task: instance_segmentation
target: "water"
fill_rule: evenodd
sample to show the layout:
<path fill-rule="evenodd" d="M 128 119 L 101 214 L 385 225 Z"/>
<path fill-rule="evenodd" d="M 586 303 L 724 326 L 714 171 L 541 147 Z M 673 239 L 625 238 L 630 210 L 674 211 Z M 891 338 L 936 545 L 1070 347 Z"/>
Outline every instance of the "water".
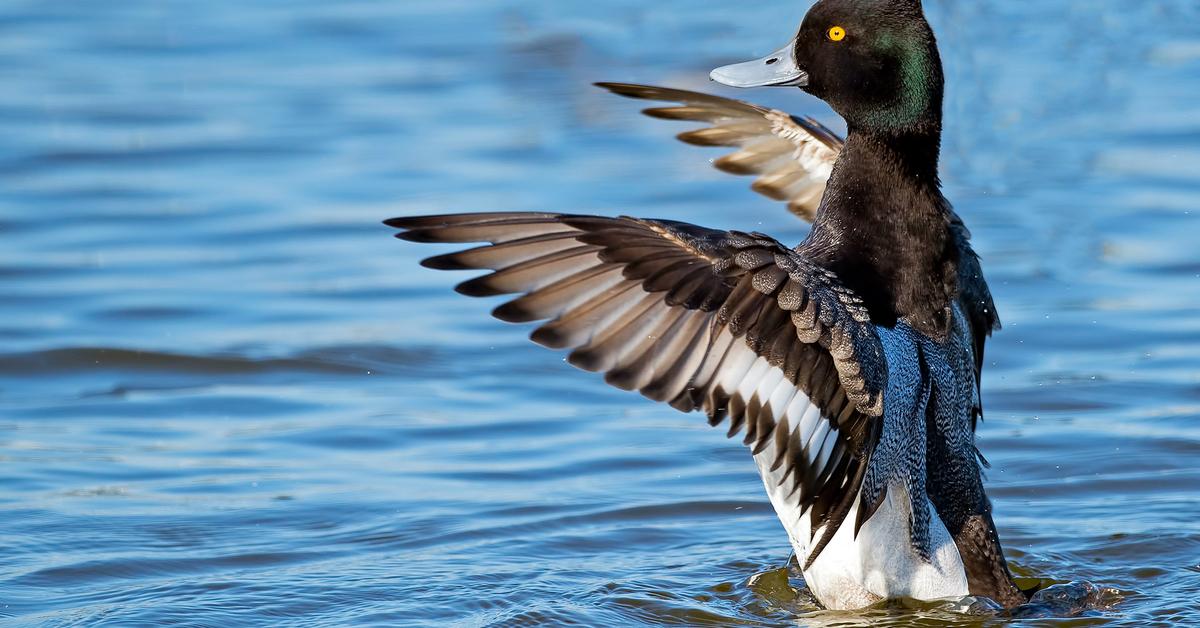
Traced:
<path fill-rule="evenodd" d="M 128 624 L 590 624 L 909 625 L 966 622 L 945 606 L 835 614 L 819 611 L 796 574 L 788 580 L 788 546 L 746 452 L 700 420 L 608 388 L 485 315 L 494 303 L 463 299 L 448 290 L 455 277 L 416 267 L 433 249 L 393 241 L 381 218 L 427 212 L 522 210 L 622 213 L 762 230 L 795 242 L 805 230 L 779 207 L 705 164 L 714 155 L 670 140 L 683 127 L 639 117 L 636 104 L 589 87 L 594 80 L 638 81 L 718 91 L 704 79 L 711 66 L 768 52 L 789 36 L 806 3 L 693 1 L 409 0 L 398 2 L 43 2 L 9 1 L 0 23 L 0 502 L 0 622 L 16 625 Z M 988 484 L 1009 558 L 1023 576 L 1101 588 L 1082 615 L 1057 625 L 1199 623 L 1200 357 L 1200 6 L 1192 0 L 1009 3 L 928 0 L 950 79 L 943 174 L 948 193 L 973 230 L 1006 327 L 989 346 L 981 446 L 994 465 Z M 839 126 L 824 106 L 797 92 L 738 94 Z"/>

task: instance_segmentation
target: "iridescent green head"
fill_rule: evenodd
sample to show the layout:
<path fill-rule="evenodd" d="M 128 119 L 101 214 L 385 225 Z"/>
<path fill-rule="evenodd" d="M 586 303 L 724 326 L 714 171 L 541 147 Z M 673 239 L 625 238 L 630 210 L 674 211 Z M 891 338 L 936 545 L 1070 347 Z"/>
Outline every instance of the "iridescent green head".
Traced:
<path fill-rule="evenodd" d="M 824 100 L 854 128 L 883 132 L 904 132 L 940 129 L 944 80 L 935 38 L 925 17 L 919 0 L 820 0 L 808 12 L 796 37 L 789 45 L 763 59 L 716 69 L 712 74 L 713 80 L 738 87 L 769 86 L 796 86 Z"/>

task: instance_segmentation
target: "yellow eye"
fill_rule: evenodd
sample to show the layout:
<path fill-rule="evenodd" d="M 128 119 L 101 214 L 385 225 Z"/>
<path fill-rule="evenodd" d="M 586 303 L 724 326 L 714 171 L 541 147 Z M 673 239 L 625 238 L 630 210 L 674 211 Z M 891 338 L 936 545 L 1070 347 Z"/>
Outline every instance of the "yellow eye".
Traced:
<path fill-rule="evenodd" d="M 845 29 L 839 26 L 833 26 L 826 32 L 829 39 L 836 42 L 841 41 L 846 37 L 846 33 Z"/>

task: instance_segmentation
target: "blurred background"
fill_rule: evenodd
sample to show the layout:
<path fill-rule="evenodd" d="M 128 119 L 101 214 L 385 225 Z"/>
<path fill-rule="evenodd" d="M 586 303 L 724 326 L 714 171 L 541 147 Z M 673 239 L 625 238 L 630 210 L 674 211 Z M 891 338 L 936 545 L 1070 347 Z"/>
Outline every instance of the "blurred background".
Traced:
<path fill-rule="evenodd" d="M 706 80 L 710 67 L 767 53 L 788 40 L 810 3 L 671 0 L 122 1 L 116 2 L 9 0 L 0 18 L 0 624 L 383 624 L 839 624 L 912 618 L 886 610 L 850 615 L 819 612 L 788 564 L 789 548 L 746 451 L 693 417 L 615 390 L 525 340 L 528 330 L 489 319 L 492 302 L 463 299 L 449 289 L 458 278 L 416 266 L 439 249 L 395 242 L 380 220 L 397 214 L 535 210 L 649 216 L 768 232 L 786 242 L 802 239 L 806 226 L 706 163 L 717 155 L 670 139 L 688 126 L 641 118 L 636 104 L 590 87 L 597 80 L 645 82 L 733 95 Z M 925 1 L 940 41 L 948 78 L 943 168 L 946 191 L 973 231 L 1006 328 L 989 345 L 981 446 L 993 464 L 988 483 L 1005 549 L 1021 574 L 1119 589 L 1120 605 L 1071 625 L 1200 623 L 1200 368 L 1200 5 L 1193 0 L 994 2 Z M 844 128 L 825 106 L 797 90 L 735 94 Z M 962 621 L 932 607 L 927 621 Z"/>

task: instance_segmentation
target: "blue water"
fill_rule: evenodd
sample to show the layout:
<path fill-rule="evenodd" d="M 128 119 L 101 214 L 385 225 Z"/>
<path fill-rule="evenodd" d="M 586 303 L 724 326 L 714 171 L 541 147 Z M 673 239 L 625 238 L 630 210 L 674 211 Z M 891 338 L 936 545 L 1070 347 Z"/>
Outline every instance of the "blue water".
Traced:
<path fill-rule="evenodd" d="M 787 39 L 807 7 L 805 2 L 475 0 L 8 2 L 0 18 L 0 534 L 0 624 L 346 625 L 713 624 L 788 625 L 955 624 L 966 620 L 942 607 L 829 614 L 819 610 L 788 563 L 789 548 L 745 450 L 699 420 L 615 390 L 525 340 L 527 330 L 490 320 L 491 302 L 463 299 L 448 289 L 456 278 L 415 264 L 436 249 L 393 241 L 381 218 L 431 212 L 534 210 L 651 216 L 764 231 L 790 242 L 804 237 L 805 225 L 705 162 L 718 155 L 671 141 L 684 126 L 638 117 L 638 105 L 589 86 L 595 80 L 639 81 L 729 94 L 705 80 L 709 67 L 768 52 Z M 943 175 L 948 193 L 973 230 L 1006 328 L 989 344 L 981 447 L 993 464 L 988 485 L 1009 559 L 1024 577 L 1091 584 L 1099 593 L 1082 615 L 1057 625 L 1200 624 L 1200 70 L 1200 6 L 1194 0 L 998 2 L 925 1 L 939 34 L 949 82 Z M 737 94 L 841 127 L 826 107 L 797 91 Z"/>

